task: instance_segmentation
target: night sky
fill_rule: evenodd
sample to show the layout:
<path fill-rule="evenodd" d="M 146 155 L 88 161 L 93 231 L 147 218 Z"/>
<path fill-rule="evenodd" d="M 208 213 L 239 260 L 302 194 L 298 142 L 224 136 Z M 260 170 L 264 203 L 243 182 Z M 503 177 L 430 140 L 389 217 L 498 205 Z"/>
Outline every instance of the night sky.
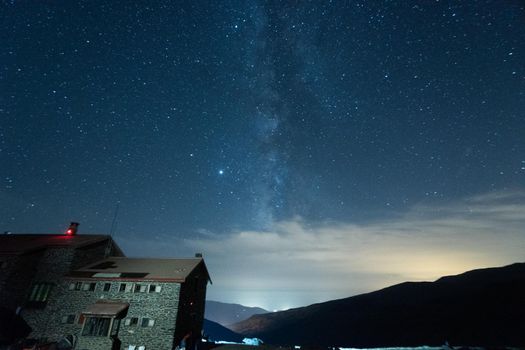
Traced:
<path fill-rule="evenodd" d="M 191 256 L 202 251 L 214 281 L 207 294 L 212 299 L 278 309 L 348 296 L 406 280 L 427 280 L 473 268 L 525 261 L 525 2 L 516 0 L 470 1 L 56 1 L 3 0 L 0 9 L 0 231 L 63 233 L 70 221 L 80 221 L 79 233 L 110 233 L 115 213 L 114 238 L 129 256 Z"/>

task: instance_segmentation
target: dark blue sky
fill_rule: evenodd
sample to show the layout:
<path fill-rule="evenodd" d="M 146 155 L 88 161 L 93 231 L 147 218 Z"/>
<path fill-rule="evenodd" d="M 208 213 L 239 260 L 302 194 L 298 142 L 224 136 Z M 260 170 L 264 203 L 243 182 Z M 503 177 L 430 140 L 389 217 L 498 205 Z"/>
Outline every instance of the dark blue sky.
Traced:
<path fill-rule="evenodd" d="M 523 1 L 155 1 L 10 1 L 0 3 L 0 165 L 0 230 L 18 232 L 62 232 L 71 220 L 80 221 L 80 232 L 108 233 L 119 202 L 116 234 L 134 254 L 142 253 L 137 241 L 155 236 L 161 241 L 192 238 L 206 233 L 227 239 L 233 234 L 246 231 L 268 232 L 278 223 L 300 220 L 305 227 L 325 225 L 365 225 L 403 217 L 421 205 L 445 207 L 479 195 L 521 192 L 525 187 L 525 5 Z M 155 246 L 144 254 L 157 255 Z"/>

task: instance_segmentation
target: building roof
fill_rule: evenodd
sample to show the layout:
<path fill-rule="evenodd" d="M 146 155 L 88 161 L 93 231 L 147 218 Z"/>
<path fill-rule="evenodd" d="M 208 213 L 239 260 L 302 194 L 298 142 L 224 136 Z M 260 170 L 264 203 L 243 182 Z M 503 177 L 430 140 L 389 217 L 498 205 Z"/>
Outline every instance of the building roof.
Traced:
<path fill-rule="evenodd" d="M 115 257 L 109 257 L 69 273 L 69 277 L 82 278 L 132 280 L 148 280 L 178 282 L 184 282 L 189 275 L 199 266 L 203 267 L 207 279 L 211 282 L 207 269 L 202 258 L 169 259 L 165 258 L 137 258 Z"/>
<path fill-rule="evenodd" d="M 71 236 L 63 234 L 0 234 L 0 255 L 19 255 L 44 249 L 54 247 L 75 248 L 75 249 L 106 241 L 112 237 L 105 235 L 85 235 L 79 234 Z M 119 252 L 120 250 L 115 244 L 115 247 Z"/>

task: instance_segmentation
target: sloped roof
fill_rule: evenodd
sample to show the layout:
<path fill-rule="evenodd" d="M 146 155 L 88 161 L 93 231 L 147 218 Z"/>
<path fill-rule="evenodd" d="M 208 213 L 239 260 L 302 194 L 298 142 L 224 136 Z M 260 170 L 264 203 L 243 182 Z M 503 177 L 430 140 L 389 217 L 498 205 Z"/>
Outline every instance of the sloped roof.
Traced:
<path fill-rule="evenodd" d="M 112 238 L 107 235 L 86 235 L 78 234 L 73 236 L 69 236 L 64 234 L 0 234 L 0 255 L 19 255 L 51 247 L 80 248 L 105 241 Z M 117 247 L 116 247 L 119 252 L 121 250 Z"/>
<path fill-rule="evenodd" d="M 69 273 L 69 277 L 103 279 L 111 279 L 134 280 L 138 279 L 162 281 L 182 282 L 201 264 L 207 279 L 211 282 L 209 274 L 202 258 L 181 258 L 177 259 L 159 258 L 137 258 L 115 257 L 109 257 Z"/>

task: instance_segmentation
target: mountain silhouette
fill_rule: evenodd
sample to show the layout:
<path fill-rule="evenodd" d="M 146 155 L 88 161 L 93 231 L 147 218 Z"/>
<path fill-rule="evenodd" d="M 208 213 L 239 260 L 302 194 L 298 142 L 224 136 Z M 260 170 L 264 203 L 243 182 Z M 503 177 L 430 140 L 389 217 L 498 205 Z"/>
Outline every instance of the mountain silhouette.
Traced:
<path fill-rule="evenodd" d="M 249 337 L 258 337 L 267 343 L 283 345 L 358 347 L 385 347 L 430 345 L 439 346 L 447 342 L 451 345 L 495 347 L 525 346 L 525 263 L 517 263 L 508 266 L 475 270 L 458 275 L 443 277 L 433 282 L 407 282 L 369 293 L 285 311 L 253 316 L 230 327 L 236 332 Z"/>

